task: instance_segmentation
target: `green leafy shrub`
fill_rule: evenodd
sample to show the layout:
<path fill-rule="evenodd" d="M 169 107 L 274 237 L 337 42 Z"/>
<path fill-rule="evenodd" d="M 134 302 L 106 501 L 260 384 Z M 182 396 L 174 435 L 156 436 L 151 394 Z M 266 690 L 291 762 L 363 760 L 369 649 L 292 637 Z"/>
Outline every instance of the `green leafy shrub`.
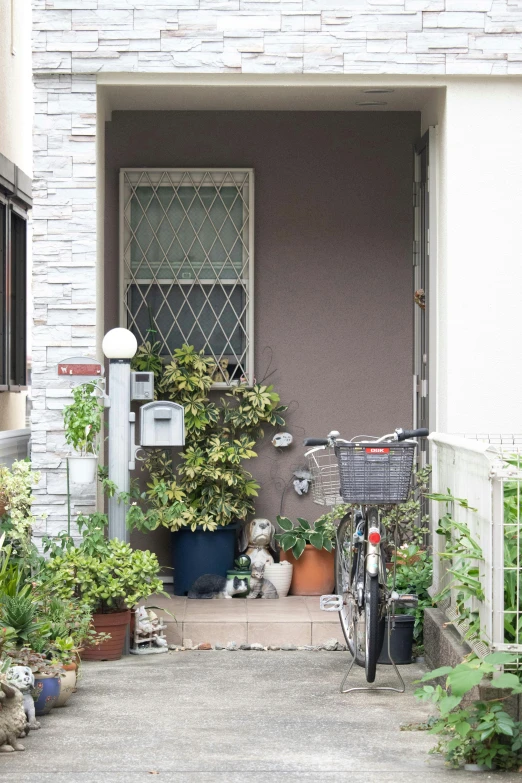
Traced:
<path fill-rule="evenodd" d="M 439 742 L 432 751 L 443 754 L 448 765 L 455 768 L 468 763 L 476 764 L 490 769 L 494 766 L 506 769 L 518 768 L 522 760 L 522 741 L 521 724 L 515 721 L 502 707 L 503 698 L 486 701 L 474 701 L 469 707 L 461 708 L 462 699 L 475 687 L 480 685 L 497 670 L 498 666 L 515 662 L 517 657 L 504 653 L 493 653 L 482 659 L 467 660 L 455 667 L 446 666 L 427 673 L 419 682 L 424 683 L 445 676 L 445 685 L 424 685 L 415 692 L 418 699 L 434 703 L 440 715 L 431 728 L 429 732 L 440 736 Z M 497 688 L 507 688 L 510 695 L 522 694 L 522 686 L 516 674 L 504 672 L 491 683 Z"/>
<path fill-rule="evenodd" d="M 432 606 L 433 602 L 428 590 L 432 583 L 433 571 L 433 563 L 431 554 L 421 548 L 416 544 L 405 544 L 395 553 L 392 559 L 393 566 L 388 573 L 388 586 L 395 589 L 400 594 L 415 594 L 419 600 L 416 608 L 406 609 L 400 609 L 396 612 L 415 616 L 414 640 L 418 648 L 423 646 L 424 609 Z"/>
<path fill-rule="evenodd" d="M 468 526 L 454 519 L 451 512 L 452 505 L 456 504 L 471 512 L 476 512 L 474 508 L 470 507 L 466 499 L 454 497 L 448 488 L 447 494 L 434 493 L 428 496 L 432 500 L 446 504 L 445 514 L 440 518 L 436 533 L 445 537 L 445 550 L 439 554 L 440 559 L 451 561 L 451 568 L 447 569 L 451 577 L 443 588 L 433 600 L 437 603 L 443 600 L 453 591 L 452 599 L 458 615 L 458 623 L 466 626 L 464 638 L 468 640 L 478 640 L 480 636 L 480 622 L 479 613 L 473 608 L 472 599 L 484 601 L 484 591 L 481 583 L 479 563 L 483 561 L 483 554 L 479 543 L 472 537 Z"/>
<path fill-rule="evenodd" d="M 102 426 L 103 405 L 97 395 L 101 390 L 100 382 L 92 381 L 76 385 L 72 390 L 73 402 L 64 408 L 65 439 L 68 444 L 72 446 L 75 451 L 82 455 L 97 453 L 97 438 Z"/>
<path fill-rule="evenodd" d="M 41 591 L 52 590 L 54 596 L 66 601 L 76 599 L 89 606 L 93 613 L 105 613 L 125 610 L 132 607 L 142 599 L 153 593 L 163 593 L 162 581 L 158 577 L 159 565 L 156 555 L 147 550 L 133 550 L 129 544 L 116 539 L 106 540 L 104 533 L 104 527 L 107 521 L 105 515 L 98 514 L 83 517 L 78 521 L 83 540 L 77 548 L 72 539 L 64 535 L 57 541 L 51 542 L 47 539 L 46 546 L 51 558 L 43 565 L 39 575 L 39 587 Z"/>
<path fill-rule="evenodd" d="M 134 369 L 154 371 L 156 385 L 155 394 L 158 399 L 173 401 L 184 406 L 186 442 L 179 464 L 174 465 L 168 453 L 161 449 L 151 451 L 144 465 L 150 476 L 146 491 L 131 506 L 127 518 L 128 525 L 144 531 L 156 529 L 160 524 L 174 531 L 184 527 L 212 530 L 246 518 L 255 511 L 254 500 L 260 487 L 243 464 L 257 455 L 254 449 L 257 439 L 263 436 L 263 426 L 284 425 L 282 413 L 286 410 L 272 386 L 257 384 L 251 387 L 244 384 L 231 386 L 226 399 L 221 398 L 219 403 L 209 398 L 215 361 L 187 345 L 175 350 L 170 363 L 163 365 L 159 353 L 159 344 L 148 342 L 139 348 L 133 363 Z"/>
<path fill-rule="evenodd" d="M 40 480 L 40 473 L 32 471 L 30 460 L 14 461 L 10 469 L 6 466 L 0 466 L 0 534 L 4 534 L 3 542 L 11 547 L 11 560 L 25 560 L 28 566 L 35 560 L 36 550 L 31 540 L 31 533 L 35 520 L 31 510 L 35 498 L 32 493 L 34 485 Z"/>
<path fill-rule="evenodd" d="M 423 546 L 426 537 L 429 532 L 429 518 L 426 501 L 432 469 L 429 465 L 424 468 L 413 472 L 412 477 L 412 489 L 408 501 L 392 506 L 385 507 L 381 520 L 386 529 L 393 532 L 393 541 L 388 542 L 388 552 L 390 559 L 393 553 L 392 547 L 413 544 Z"/>
<path fill-rule="evenodd" d="M 319 518 L 316 522 L 311 524 L 306 519 L 298 518 L 296 526 L 286 517 L 277 516 L 277 521 L 283 532 L 275 535 L 276 539 L 284 551 L 291 550 L 296 559 L 300 558 L 307 544 L 310 544 L 319 550 L 325 549 L 330 553 L 334 547 L 336 536 L 336 529 L 330 514 L 326 514 Z"/>

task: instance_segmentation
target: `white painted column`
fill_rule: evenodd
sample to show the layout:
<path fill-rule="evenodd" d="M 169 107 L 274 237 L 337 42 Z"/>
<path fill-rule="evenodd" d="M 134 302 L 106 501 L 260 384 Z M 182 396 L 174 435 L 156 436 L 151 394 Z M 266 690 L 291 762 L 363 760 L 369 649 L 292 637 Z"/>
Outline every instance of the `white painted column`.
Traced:
<path fill-rule="evenodd" d="M 439 178 L 438 339 L 438 430 L 456 433 L 522 433 L 522 317 L 520 303 L 522 296 L 522 79 L 464 79 L 448 83 L 445 116 L 441 137 L 442 164 Z"/>

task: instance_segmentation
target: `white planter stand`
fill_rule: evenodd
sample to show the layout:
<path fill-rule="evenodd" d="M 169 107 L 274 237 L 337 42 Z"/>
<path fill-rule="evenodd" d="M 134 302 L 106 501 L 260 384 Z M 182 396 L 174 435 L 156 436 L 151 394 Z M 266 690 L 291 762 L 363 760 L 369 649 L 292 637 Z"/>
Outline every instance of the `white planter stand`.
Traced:
<path fill-rule="evenodd" d="M 287 596 L 289 591 L 292 578 L 293 564 L 287 561 L 284 561 L 280 563 L 266 564 L 264 571 L 264 577 L 272 582 L 278 593 L 279 599 Z"/>
<path fill-rule="evenodd" d="M 96 455 L 76 455 L 67 457 L 69 468 L 69 478 L 71 482 L 78 484 L 90 484 L 94 482 L 96 477 L 98 458 Z"/>

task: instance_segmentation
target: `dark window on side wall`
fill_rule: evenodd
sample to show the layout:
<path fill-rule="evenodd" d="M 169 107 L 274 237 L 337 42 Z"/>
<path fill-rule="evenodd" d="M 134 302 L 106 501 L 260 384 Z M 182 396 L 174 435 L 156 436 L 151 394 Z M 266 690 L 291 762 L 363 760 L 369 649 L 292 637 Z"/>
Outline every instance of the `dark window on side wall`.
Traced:
<path fill-rule="evenodd" d="M 6 349 L 7 335 L 7 228 L 6 222 L 7 210 L 7 206 L 0 201 L 0 390 L 7 389 L 7 353 Z"/>
<path fill-rule="evenodd" d="M 26 307 L 27 269 L 27 233 L 26 220 L 13 212 L 11 216 L 11 244 L 10 287 L 10 386 L 26 386 Z"/>
<path fill-rule="evenodd" d="M 27 349 L 27 329 L 26 325 L 27 299 L 27 222 L 24 216 L 13 209 L 9 202 L 0 200 L 0 390 L 16 390 L 26 385 Z"/>

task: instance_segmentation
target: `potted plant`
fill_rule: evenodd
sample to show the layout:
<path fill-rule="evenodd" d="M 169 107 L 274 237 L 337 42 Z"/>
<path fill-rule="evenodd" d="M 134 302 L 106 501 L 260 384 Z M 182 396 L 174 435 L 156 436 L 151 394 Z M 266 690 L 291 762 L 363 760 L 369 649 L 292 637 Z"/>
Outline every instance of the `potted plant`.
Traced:
<path fill-rule="evenodd" d="M 260 384 L 248 385 L 241 383 L 231 386 L 226 398 L 217 402 L 209 397 L 216 368 L 215 361 L 187 345 L 175 350 L 170 363 L 164 365 L 160 358 L 158 344 L 147 343 L 139 348 L 133 363 L 134 369 L 154 371 L 158 399 L 172 400 L 185 407 L 185 445 L 178 464 L 174 465 L 169 455 L 161 450 L 153 451 L 144 465 L 151 475 L 146 492 L 141 496 L 142 504 L 131 505 L 127 524 L 144 532 L 162 525 L 172 531 L 174 594 L 186 594 L 196 579 L 204 573 L 217 573 L 224 576 L 233 564 L 238 522 L 255 513 L 254 500 L 260 487 L 245 466 L 247 461 L 257 456 L 254 449 L 257 439 L 263 436 L 262 426 L 285 424 L 281 414 L 287 409 L 279 403 L 279 396 L 271 386 Z"/>
<path fill-rule="evenodd" d="M 35 699 L 35 712 L 37 716 L 48 714 L 55 705 L 60 695 L 62 668 L 60 662 L 48 660 L 44 654 L 36 652 L 29 647 L 23 647 L 15 651 L 10 652 L 11 665 L 28 666 L 33 673 L 35 680 L 35 689 L 33 695 Z"/>
<path fill-rule="evenodd" d="M 331 593 L 334 587 L 334 551 L 336 529 L 330 515 L 324 515 L 312 524 L 301 518 L 297 519 L 298 524 L 294 526 L 290 519 L 278 516 L 277 521 L 283 532 L 275 535 L 285 554 L 281 557 L 288 560 L 294 566 L 290 591 L 294 595 L 319 595 Z"/>
<path fill-rule="evenodd" d="M 74 449 L 75 453 L 67 458 L 71 482 L 82 484 L 88 484 L 95 481 L 96 475 L 98 445 L 97 440 L 102 424 L 103 405 L 97 395 L 101 388 L 98 381 L 92 381 L 75 386 L 72 391 L 73 403 L 64 408 L 65 440 Z"/>
<path fill-rule="evenodd" d="M 397 608 L 392 620 L 390 643 L 391 657 L 396 664 L 408 664 L 412 662 L 414 644 L 419 655 L 423 653 L 423 629 L 425 608 L 432 606 L 433 602 L 428 590 L 432 583 L 432 556 L 415 544 L 405 544 L 395 552 L 388 573 L 388 587 L 400 594 L 412 594 L 417 596 L 418 602 L 416 608 Z M 384 642 L 378 662 L 384 664 L 391 664 L 388 652 L 388 619 L 386 616 Z"/>
<path fill-rule="evenodd" d="M 102 642 L 85 648 L 82 657 L 86 660 L 116 660 L 121 657 L 130 619 L 130 610 L 142 599 L 154 593 L 163 593 L 162 581 L 158 578 L 159 564 L 156 556 L 148 551 L 134 550 L 126 543 L 115 539 L 107 540 L 104 533 L 107 520 L 104 514 L 95 514 L 78 518 L 78 527 L 84 539 L 77 548 L 70 537 L 62 536 L 57 543 L 47 541 L 46 548 L 51 556 L 40 572 L 40 583 L 52 588 L 56 597 L 66 600 L 76 598 L 90 607 L 95 633 L 111 634 Z"/>

